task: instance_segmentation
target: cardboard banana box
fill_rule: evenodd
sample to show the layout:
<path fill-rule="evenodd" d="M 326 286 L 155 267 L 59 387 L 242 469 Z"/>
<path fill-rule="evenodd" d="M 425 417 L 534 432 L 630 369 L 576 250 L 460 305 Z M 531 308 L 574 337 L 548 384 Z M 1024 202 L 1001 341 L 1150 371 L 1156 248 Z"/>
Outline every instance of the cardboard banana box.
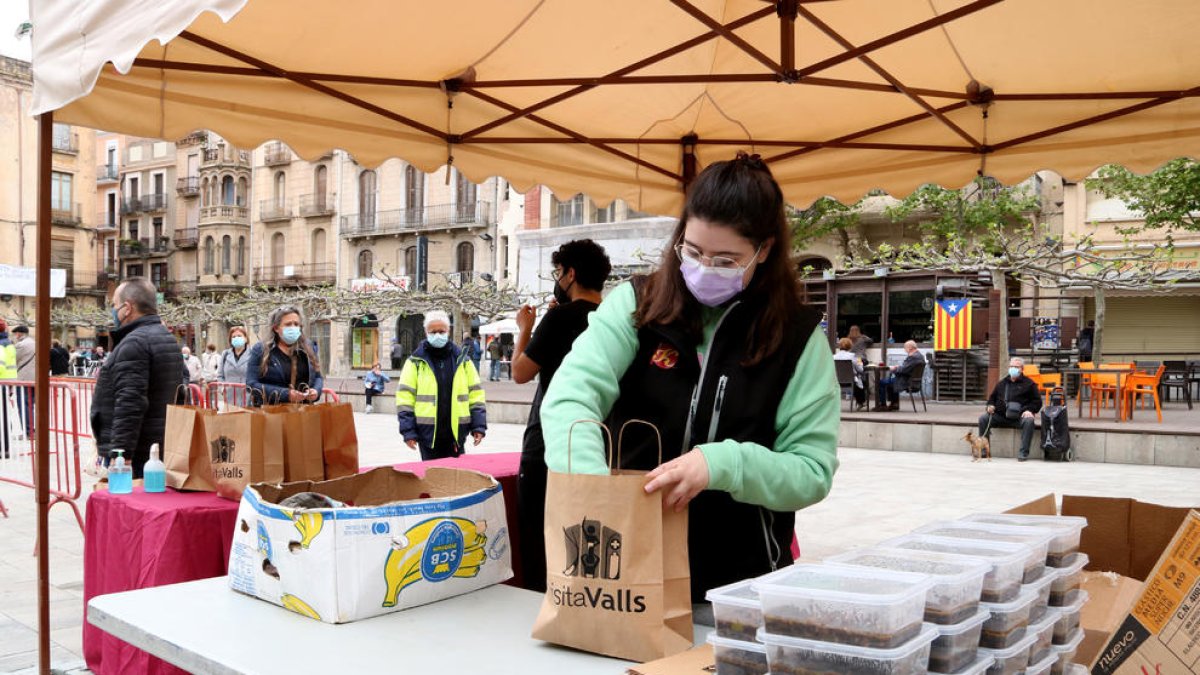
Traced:
<path fill-rule="evenodd" d="M 430 467 L 424 478 L 384 466 L 362 474 L 326 481 L 250 485 L 243 492 L 233 537 L 228 576 L 231 588 L 327 623 L 345 623 L 433 602 L 506 581 L 513 576 L 504 501 L 499 483 L 492 477 L 475 471 Z M 348 506 L 336 508 L 294 509 L 277 505 L 292 494 L 318 492 Z"/>

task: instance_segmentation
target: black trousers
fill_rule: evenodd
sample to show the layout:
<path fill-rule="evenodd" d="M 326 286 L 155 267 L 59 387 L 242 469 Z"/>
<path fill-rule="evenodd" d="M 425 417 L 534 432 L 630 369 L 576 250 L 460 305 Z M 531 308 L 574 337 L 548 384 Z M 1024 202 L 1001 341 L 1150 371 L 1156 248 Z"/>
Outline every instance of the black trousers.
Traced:
<path fill-rule="evenodd" d="M 542 438 L 540 425 L 531 424 L 526 429 L 519 469 L 517 488 L 519 531 L 519 551 L 521 567 L 525 588 L 544 593 L 546 585 L 546 557 L 544 533 L 545 507 L 548 471 L 544 460 L 544 442 Z"/>
<path fill-rule="evenodd" d="M 458 443 L 454 434 L 443 430 L 438 430 L 433 448 L 419 442 L 419 447 L 422 461 L 428 461 L 434 459 L 438 459 L 458 456 L 463 454 L 463 449 Z"/>
<path fill-rule="evenodd" d="M 979 436 L 990 436 L 990 429 L 999 427 L 1010 428 L 1019 428 L 1021 432 L 1021 445 L 1019 451 L 1020 457 L 1028 457 L 1035 425 L 1035 418 L 1023 416 L 1017 420 L 1010 420 L 998 413 L 985 413 L 979 417 Z"/>

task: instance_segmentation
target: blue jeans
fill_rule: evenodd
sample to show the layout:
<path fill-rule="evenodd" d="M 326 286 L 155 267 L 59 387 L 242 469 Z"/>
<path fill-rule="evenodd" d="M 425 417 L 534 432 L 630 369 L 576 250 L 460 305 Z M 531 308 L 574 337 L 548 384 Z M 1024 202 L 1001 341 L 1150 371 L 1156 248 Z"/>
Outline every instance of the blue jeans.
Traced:
<path fill-rule="evenodd" d="M 494 360 L 490 360 L 490 367 L 489 380 L 498 381 L 500 377 L 500 368 L 501 362 L 498 360 L 492 359 Z"/>
<path fill-rule="evenodd" d="M 899 403 L 899 392 L 894 390 L 894 385 L 896 378 L 893 376 L 888 376 L 880 379 L 876 398 L 878 405 L 882 406 L 891 403 Z"/>

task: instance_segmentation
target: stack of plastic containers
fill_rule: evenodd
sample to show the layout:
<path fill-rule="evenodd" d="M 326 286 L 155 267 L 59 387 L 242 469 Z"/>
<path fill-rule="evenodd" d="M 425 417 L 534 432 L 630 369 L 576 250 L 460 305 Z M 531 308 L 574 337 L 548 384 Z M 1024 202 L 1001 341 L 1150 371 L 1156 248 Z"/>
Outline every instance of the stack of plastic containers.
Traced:
<path fill-rule="evenodd" d="M 1026 545 L 1027 555 L 1021 582 L 1030 583 L 1040 578 L 1045 570 L 1050 541 L 1055 538 L 1053 533 L 1037 527 L 966 521 L 940 521 L 918 528 L 916 532 L 937 536 L 1016 543 Z"/>
<path fill-rule="evenodd" d="M 763 624 L 762 609 L 758 594 L 751 586 L 753 580 L 746 580 L 711 590 L 705 597 L 712 603 L 716 628 L 715 633 L 709 636 L 709 641 L 713 646 L 718 675 L 766 675 L 769 671 L 765 647 L 757 639 L 757 634 Z"/>
<path fill-rule="evenodd" d="M 752 584 L 761 599 L 764 627 L 757 636 L 765 644 L 770 671 L 774 675 L 797 675 L 809 673 L 871 673 L 877 675 L 907 675 L 926 672 L 932 643 L 938 634 L 935 627 L 923 623 L 926 595 L 933 583 L 927 575 L 898 572 L 883 569 L 825 564 L 799 563 L 760 578 Z"/>
<path fill-rule="evenodd" d="M 993 568 L 984 576 L 981 599 L 990 602 L 1006 602 L 1015 599 L 1020 591 L 1024 562 L 1027 557 L 1027 549 L 1024 545 L 1002 542 L 992 542 L 912 534 L 884 541 L 881 546 L 923 551 L 931 551 L 985 559 Z"/>

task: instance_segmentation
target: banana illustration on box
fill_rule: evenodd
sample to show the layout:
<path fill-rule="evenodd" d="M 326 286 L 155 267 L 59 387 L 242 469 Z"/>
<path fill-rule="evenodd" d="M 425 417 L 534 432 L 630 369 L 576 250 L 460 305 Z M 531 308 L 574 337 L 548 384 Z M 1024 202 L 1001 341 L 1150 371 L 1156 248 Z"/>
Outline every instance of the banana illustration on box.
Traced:
<path fill-rule="evenodd" d="M 284 608 L 294 612 L 317 620 L 321 620 L 320 615 L 302 600 L 291 594 L 283 594 L 281 597 L 281 603 Z"/>
<path fill-rule="evenodd" d="M 292 517 L 294 521 L 294 525 L 301 535 L 301 539 L 298 543 L 301 548 L 306 549 L 310 547 L 312 541 L 322 530 L 324 521 L 324 517 L 322 513 L 315 511 L 305 511 L 303 512 L 293 512 Z"/>
<path fill-rule="evenodd" d="M 414 526 L 397 539 L 400 545 L 389 552 L 385 565 L 387 588 L 382 607 L 395 607 L 402 590 L 423 579 L 437 583 L 453 577 L 470 578 L 477 576 L 487 557 L 485 549 L 487 538 L 485 534 L 487 523 L 483 520 L 476 522 L 462 518 L 431 518 Z"/>

